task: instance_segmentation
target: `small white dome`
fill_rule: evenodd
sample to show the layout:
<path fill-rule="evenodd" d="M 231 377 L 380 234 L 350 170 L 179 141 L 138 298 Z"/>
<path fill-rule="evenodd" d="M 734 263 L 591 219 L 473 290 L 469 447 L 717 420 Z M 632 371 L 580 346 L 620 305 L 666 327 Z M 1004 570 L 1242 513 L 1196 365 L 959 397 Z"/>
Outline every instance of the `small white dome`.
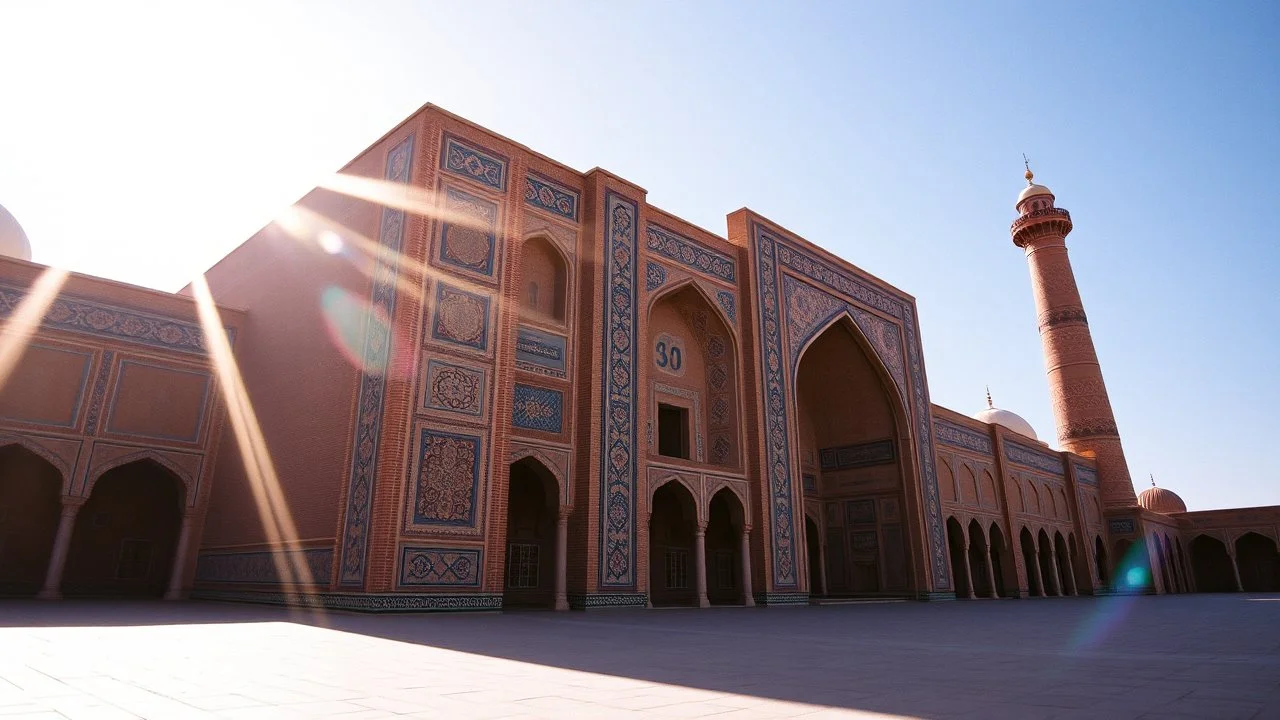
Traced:
<path fill-rule="evenodd" d="M 31 248 L 28 238 L 19 223 L 4 207 L 0 205 L 0 256 L 5 256 L 27 261 L 31 261 Z"/>
<path fill-rule="evenodd" d="M 997 408 L 989 407 L 976 414 L 975 419 L 990 424 L 997 424 L 1038 442 L 1038 438 L 1034 430 L 1028 422 L 1020 416 L 1010 411 Z"/>
<path fill-rule="evenodd" d="M 1030 184 L 1022 190 L 1018 197 L 1016 205 L 1019 205 L 1028 198 L 1039 195 L 1053 195 L 1051 191 L 1045 186 L 1037 184 Z"/>

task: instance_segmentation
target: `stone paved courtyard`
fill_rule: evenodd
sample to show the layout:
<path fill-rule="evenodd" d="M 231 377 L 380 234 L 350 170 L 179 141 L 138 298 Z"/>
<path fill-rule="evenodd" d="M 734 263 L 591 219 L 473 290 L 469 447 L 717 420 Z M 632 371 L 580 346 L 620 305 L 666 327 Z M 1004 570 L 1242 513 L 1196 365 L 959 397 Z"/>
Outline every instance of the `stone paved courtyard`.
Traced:
<path fill-rule="evenodd" d="M 1207 595 L 1129 598 L 858 604 L 825 607 L 460 615 L 375 616 L 332 614 L 317 618 L 272 608 L 194 603 L 0 602 L 0 718 L 378 718 L 782 718 L 889 717 L 952 718 L 1280 718 L 1280 595 Z"/>

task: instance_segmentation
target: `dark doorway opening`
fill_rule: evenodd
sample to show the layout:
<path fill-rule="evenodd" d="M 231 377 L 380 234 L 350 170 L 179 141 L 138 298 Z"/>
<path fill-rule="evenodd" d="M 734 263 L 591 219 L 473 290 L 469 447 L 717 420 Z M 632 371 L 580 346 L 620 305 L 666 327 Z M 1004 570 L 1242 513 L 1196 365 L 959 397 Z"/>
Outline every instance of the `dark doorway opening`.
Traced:
<path fill-rule="evenodd" d="M 686 408 L 665 404 L 658 404 L 658 450 L 660 455 L 684 459 L 690 459 L 689 426 L 689 412 Z"/>
<path fill-rule="evenodd" d="M 60 518 L 62 477 L 58 469 L 43 458 L 17 444 L 0 448 L 0 596 L 34 596 L 43 585 Z"/>

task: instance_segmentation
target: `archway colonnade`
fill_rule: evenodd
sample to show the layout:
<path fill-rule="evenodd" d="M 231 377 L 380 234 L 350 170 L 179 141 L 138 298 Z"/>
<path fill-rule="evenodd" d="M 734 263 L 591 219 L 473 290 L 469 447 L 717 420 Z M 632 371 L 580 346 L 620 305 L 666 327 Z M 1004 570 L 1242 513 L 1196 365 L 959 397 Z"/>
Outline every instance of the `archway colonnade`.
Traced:
<path fill-rule="evenodd" d="M 1204 533 L 1196 535 L 1189 544 L 1191 573 L 1183 576 L 1193 578 L 1198 592 L 1280 592 L 1280 552 L 1275 538 L 1247 530 L 1234 538 L 1224 538 Z"/>
<path fill-rule="evenodd" d="M 184 480 L 161 460 L 144 452 L 99 467 L 85 484 L 82 494 L 70 494 L 65 471 L 19 438 L 0 448 L 0 595 L 54 599 L 67 595 L 90 596 L 151 596 L 177 600 L 182 594 L 185 568 L 193 540 L 194 513 L 186 502 L 188 489 Z"/>
<path fill-rule="evenodd" d="M 708 607 L 712 605 L 754 605 L 751 576 L 750 527 L 741 498 L 726 486 L 714 492 L 704 506 L 700 506 L 693 491 L 677 478 L 662 482 L 652 493 L 649 522 L 649 597 L 652 606 L 679 606 Z"/>

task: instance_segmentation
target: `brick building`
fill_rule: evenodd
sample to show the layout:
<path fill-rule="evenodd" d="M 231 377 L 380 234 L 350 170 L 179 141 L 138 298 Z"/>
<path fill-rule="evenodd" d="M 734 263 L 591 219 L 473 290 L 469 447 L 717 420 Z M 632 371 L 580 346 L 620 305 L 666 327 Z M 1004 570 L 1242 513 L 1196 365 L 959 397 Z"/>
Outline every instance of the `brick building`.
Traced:
<path fill-rule="evenodd" d="M 1189 513 L 1173 493 L 1156 487 L 1136 497 L 1064 245 L 1071 217 L 1029 173 L 1010 232 L 1029 260 L 1061 451 L 1052 449 L 1016 414 L 991 408 L 971 418 L 930 403 L 914 298 L 747 209 L 731 213 L 723 238 L 647 204 L 645 190 L 600 168 L 583 174 L 428 104 L 351 162 L 331 189 L 316 189 L 205 274 L 264 441 L 259 456 L 223 427 L 238 405 L 218 393 L 208 341 L 188 290 L 173 296 L 72 275 L 46 310 L 0 392 L 0 590 L 18 594 L 145 592 L 267 602 L 316 600 L 330 607 L 367 610 L 805 603 L 815 598 L 880 595 L 922 598 L 1280 589 L 1280 507 Z M 0 306 L 10 347 L 46 269 L 23 260 L 27 241 L 14 221 L 0 229 Z"/>

